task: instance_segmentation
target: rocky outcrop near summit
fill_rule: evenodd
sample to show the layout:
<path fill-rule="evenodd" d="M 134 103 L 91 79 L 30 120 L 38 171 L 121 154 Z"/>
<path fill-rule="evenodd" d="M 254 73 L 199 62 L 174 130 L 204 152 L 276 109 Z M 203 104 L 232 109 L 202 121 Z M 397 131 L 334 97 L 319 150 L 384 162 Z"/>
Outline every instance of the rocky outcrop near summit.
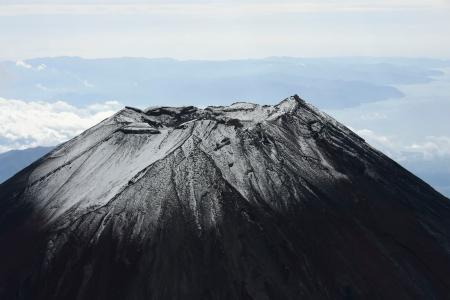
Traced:
<path fill-rule="evenodd" d="M 142 110 L 128 107 L 57 148 L 0 186 L 0 299 L 428 299 L 446 299 L 450 294 L 450 202 L 422 181 L 370 146 L 350 130 L 297 97 L 293 96 L 272 107 L 239 102 L 227 107 L 183 108 L 157 107 Z"/>

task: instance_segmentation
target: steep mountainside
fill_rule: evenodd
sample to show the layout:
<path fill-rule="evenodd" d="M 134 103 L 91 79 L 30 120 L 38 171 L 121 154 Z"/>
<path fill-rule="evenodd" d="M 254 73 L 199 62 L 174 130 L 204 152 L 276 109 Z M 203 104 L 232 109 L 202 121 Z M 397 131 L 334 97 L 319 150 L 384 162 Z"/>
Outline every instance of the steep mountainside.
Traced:
<path fill-rule="evenodd" d="M 0 299 L 428 299 L 448 299 L 450 291 L 450 202 L 426 184 L 371 147 L 351 131 L 294 95 L 274 107 L 238 102 L 228 107 L 182 108 L 156 107 L 145 110 L 126 108 L 54 150 L 0 186 Z"/>

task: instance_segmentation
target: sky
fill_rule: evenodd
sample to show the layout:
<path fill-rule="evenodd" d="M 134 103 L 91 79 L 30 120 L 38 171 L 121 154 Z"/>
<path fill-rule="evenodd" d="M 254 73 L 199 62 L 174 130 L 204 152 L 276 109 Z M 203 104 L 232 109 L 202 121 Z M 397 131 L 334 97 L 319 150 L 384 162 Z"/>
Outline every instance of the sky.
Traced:
<path fill-rule="evenodd" d="M 369 1 L 365 0 L 267 1 L 191 1 L 105 1 L 96 0 L 74 1 L 60 0 L 46 1 L 0 0 L 0 60 L 13 60 L 49 56 L 80 56 L 90 58 L 131 56 L 136 57 L 172 57 L 180 59 L 210 59 L 255 58 L 271 56 L 319 57 L 328 56 L 386 56 L 450 58 L 450 0 L 409 1 L 403 0 L 389 0 Z"/>

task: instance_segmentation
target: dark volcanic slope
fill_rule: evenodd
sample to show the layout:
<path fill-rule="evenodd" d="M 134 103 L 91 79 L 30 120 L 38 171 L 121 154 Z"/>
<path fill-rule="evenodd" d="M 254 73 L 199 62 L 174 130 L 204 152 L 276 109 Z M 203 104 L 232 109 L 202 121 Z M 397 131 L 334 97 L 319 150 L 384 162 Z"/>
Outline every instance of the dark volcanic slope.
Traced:
<path fill-rule="evenodd" d="M 177 108 L 159 107 L 143 111 L 127 108 L 56 149 L 0 186 L 0 299 L 326 299 L 448 299 L 450 294 L 450 202 L 423 182 L 371 147 L 349 130 L 295 96 L 275 106 L 261 106 L 245 103 L 237 103 L 228 107 L 210 107 L 203 110 L 192 107 Z"/>

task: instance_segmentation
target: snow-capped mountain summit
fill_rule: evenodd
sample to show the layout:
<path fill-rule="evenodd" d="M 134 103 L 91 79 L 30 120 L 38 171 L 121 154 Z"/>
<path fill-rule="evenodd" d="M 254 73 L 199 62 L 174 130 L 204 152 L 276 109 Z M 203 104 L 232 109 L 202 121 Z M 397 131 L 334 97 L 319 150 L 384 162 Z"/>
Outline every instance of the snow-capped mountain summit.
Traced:
<path fill-rule="evenodd" d="M 240 102 L 226 107 L 194 108 L 152 107 L 144 110 L 128 107 L 60 146 L 4 183 L 0 187 L 0 298 L 11 299 L 445 299 L 450 290 L 450 201 L 366 143 L 350 130 L 297 97 L 293 96 L 272 107 Z"/>

